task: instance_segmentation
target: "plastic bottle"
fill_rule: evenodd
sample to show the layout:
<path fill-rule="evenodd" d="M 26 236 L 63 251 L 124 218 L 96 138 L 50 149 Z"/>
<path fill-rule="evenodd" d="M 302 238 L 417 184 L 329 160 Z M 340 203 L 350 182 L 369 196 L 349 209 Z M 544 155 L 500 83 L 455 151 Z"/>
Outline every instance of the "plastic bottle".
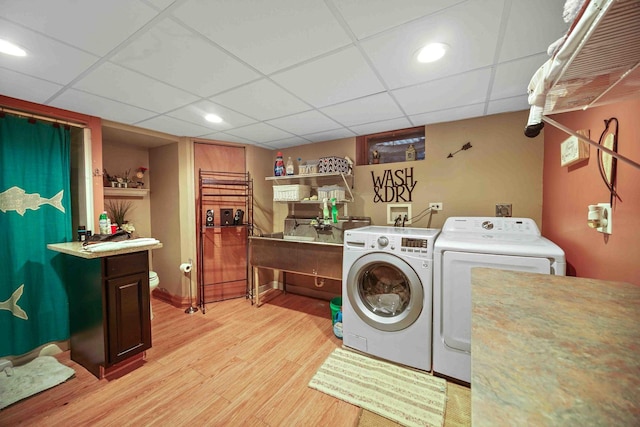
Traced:
<path fill-rule="evenodd" d="M 278 151 L 274 167 L 274 176 L 284 176 L 285 174 L 284 164 L 282 154 L 283 153 L 279 152 Z"/>
<path fill-rule="evenodd" d="M 323 200 L 323 218 L 324 220 L 328 220 L 330 219 L 328 205 L 328 200 L 329 199 L 325 198 Z"/>
<path fill-rule="evenodd" d="M 100 234 L 109 234 L 108 223 L 108 218 L 107 213 L 108 212 L 104 211 L 100 214 L 99 219 L 99 228 Z"/>
<path fill-rule="evenodd" d="M 295 174 L 294 164 L 291 157 L 288 157 L 288 159 L 286 165 L 286 175 L 290 176 Z"/>
<path fill-rule="evenodd" d="M 338 211 L 335 198 L 333 198 L 331 199 L 332 205 L 332 212 L 331 210 L 332 216 L 332 222 L 334 223 L 338 223 Z"/>

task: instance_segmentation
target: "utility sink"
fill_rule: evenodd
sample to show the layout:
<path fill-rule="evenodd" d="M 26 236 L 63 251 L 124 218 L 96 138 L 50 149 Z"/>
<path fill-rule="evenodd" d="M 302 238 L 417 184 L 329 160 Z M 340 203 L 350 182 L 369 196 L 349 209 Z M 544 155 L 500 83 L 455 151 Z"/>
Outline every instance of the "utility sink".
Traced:
<path fill-rule="evenodd" d="M 285 235 L 283 237 L 284 240 L 295 241 L 304 241 L 308 242 L 315 241 L 315 237 L 309 236 L 286 235 Z"/>

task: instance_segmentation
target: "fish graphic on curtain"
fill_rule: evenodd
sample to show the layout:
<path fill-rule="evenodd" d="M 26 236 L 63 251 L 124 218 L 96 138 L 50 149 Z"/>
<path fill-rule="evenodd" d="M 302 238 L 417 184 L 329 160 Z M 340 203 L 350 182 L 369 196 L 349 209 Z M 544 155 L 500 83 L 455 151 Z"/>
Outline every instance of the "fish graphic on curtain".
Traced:
<path fill-rule="evenodd" d="M 62 190 L 49 199 L 41 197 L 38 193 L 28 194 L 21 188 L 14 186 L 0 194 L 0 211 L 5 212 L 12 210 L 23 216 L 27 209 L 36 210 L 40 208 L 44 203 L 52 206 L 64 213 L 65 211 L 62 201 L 64 190 Z"/>
<path fill-rule="evenodd" d="M 5 301 L 0 301 L 0 310 L 6 310 L 11 312 L 14 316 L 24 320 L 28 320 L 28 316 L 26 312 L 18 305 L 18 302 L 23 293 L 24 287 L 24 283 Z"/>
<path fill-rule="evenodd" d="M 4 236 L 0 241 L 0 333 L 0 356 L 19 356 L 30 352 L 45 344 L 69 339 L 69 323 L 68 304 L 62 255 L 46 248 L 48 244 L 73 241 L 70 198 L 71 178 L 71 142 L 69 129 L 49 123 L 26 119 L 6 114 L 0 117 L 0 228 Z"/>

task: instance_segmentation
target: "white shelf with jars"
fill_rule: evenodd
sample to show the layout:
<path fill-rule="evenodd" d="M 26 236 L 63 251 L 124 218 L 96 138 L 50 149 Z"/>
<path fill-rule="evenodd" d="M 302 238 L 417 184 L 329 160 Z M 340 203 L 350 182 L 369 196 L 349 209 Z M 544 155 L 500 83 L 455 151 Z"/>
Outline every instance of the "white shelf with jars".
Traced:
<path fill-rule="evenodd" d="M 285 185 L 298 184 L 302 186 L 307 186 L 311 189 L 314 189 L 317 195 L 319 189 L 323 186 L 338 185 L 344 189 L 344 197 L 336 197 L 338 203 L 346 203 L 353 202 L 354 198 L 352 191 L 354 183 L 354 179 L 352 174 L 347 174 L 340 172 L 330 172 L 328 173 L 317 173 L 298 175 L 276 176 L 265 177 L 266 181 L 273 181 L 275 185 Z M 324 202 L 319 194 L 317 200 L 294 200 L 298 198 L 296 197 L 292 200 L 273 200 L 279 202 L 309 204 L 316 204 Z M 307 196 L 299 198 L 304 199 Z"/>

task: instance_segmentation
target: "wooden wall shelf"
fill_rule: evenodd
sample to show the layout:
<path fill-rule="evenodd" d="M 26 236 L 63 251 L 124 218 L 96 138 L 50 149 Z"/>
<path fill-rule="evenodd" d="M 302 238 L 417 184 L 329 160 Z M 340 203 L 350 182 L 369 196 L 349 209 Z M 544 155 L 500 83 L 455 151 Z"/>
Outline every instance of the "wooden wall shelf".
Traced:
<path fill-rule="evenodd" d="M 142 198 L 148 195 L 150 190 L 149 189 L 133 188 L 124 188 L 104 187 L 104 196 L 114 198 L 129 197 Z"/>

